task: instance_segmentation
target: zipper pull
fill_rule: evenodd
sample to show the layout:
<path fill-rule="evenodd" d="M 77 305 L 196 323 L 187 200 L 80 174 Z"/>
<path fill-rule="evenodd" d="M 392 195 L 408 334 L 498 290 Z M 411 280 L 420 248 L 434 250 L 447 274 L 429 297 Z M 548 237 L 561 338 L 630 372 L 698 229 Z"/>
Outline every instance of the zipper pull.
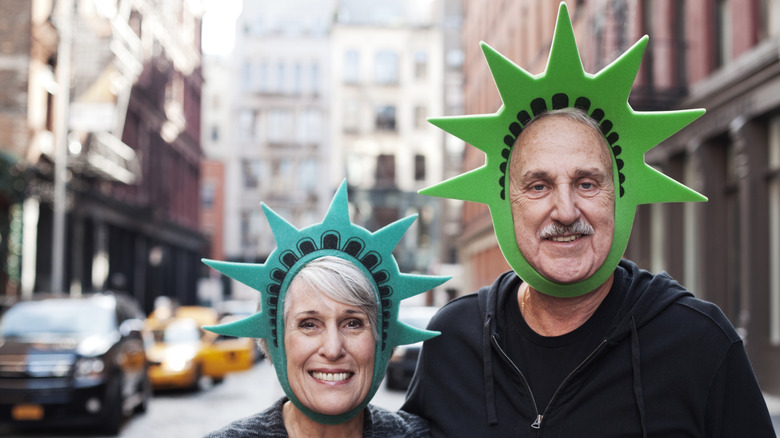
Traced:
<path fill-rule="evenodd" d="M 543 419 L 543 415 L 538 415 L 536 419 L 532 425 L 530 426 L 534 429 L 540 429 L 542 420 Z"/>

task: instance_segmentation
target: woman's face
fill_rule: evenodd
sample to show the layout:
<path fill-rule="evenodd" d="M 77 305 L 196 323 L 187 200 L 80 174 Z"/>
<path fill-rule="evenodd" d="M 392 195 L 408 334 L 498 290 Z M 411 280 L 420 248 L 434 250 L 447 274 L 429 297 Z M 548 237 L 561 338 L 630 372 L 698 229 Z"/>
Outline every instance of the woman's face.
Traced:
<path fill-rule="evenodd" d="M 367 315 L 361 309 L 335 301 L 314 290 L 309 290 L 300 282 L 294 280 L 291 284 L 285 299 L 288 306 L 284 315 L 286 326 L 284 340 L 286 353 L 288 381 L 291 389 L 302 404 L 316 412 L 328 415 L 338 415 L 349 411 L 360 405 L 368 395 L 372 383 L 376 342 L 373 333 L 374 328 L 369 326 Z"/>

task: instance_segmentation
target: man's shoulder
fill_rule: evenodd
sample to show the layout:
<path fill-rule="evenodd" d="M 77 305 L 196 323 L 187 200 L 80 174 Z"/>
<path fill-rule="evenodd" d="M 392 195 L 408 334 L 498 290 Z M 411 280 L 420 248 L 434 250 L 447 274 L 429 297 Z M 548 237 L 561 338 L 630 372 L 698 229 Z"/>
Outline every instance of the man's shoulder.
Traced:
<path fill-rule="evenodd" d="M 423 419 L 417 415 L 402 411 L 393 412 L 375 405 L 369 404 L 369 409 L 371 420 L 371 435 L 373 438 L 388 437 L 416 437 L 421 438 L 430 436 L 428 423 Z"/>
<path fill-rule="evenodd" d="M 475 318 L 480 319 L 480 312 L 478 302 L 478 292 L 473 292 L 453 299 L 443 305 L 430 321 L 429 329 L 438 329 L 444 326 L 449 327 L 451 323 L 461 321 L 474 319 Z"/>
<path fill-rule="evenodd" d="M 692 315 L 686 318 L 686 326 L 689 330 L 694 327 L 691 323 L 697 319 L 702 321 L 701 329 L 706 330 L 710 330 L 721 333 L 724 336 L 731 342 L 740 341 L 740 337 L 732 324 L 726 315 L 722 311 L 719 306 L 709 301 L 692 296 L 686 296 L 678 299 L 675 307 L 684 309 L 686 313 Z"/>
<path fill-rule="evenodd" d="M 431 321 L 435 324 L 446 324 L 452 321 L 458 321 L 483 320 L 483 314 L 486 307 L 495 306 L 487 302 L 491 299 L 489 296 L 494 294 L 494 297 L 503 296 L 512 289 L 512 287 L 516 288 L 520 281 L 516 274 L 512 271 L 508 271 L 498 277 L 492 285 L 484 286 L 477 291 L 464 295 L 458 297 L 443 305 Z M 488 309 L 493 312 L 496 309 Z"/>

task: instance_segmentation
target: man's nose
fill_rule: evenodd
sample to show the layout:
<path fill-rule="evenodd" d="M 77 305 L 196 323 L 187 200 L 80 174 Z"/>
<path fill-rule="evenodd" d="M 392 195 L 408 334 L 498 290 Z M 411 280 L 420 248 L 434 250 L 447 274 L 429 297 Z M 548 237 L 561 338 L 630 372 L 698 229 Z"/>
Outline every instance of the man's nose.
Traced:
<path fill-rule="evenodd" d="M 342 334 L 335 328 L 328 328 L 322 336 L 322 343 L 320 349 L 320 355 L 330 360 L 336 360 L 345 354 L 345 352 Z"/>
<path fill-rule="evenodd" d="M 555 195 L 555 204 L 550 218 L 562 224 L 567 225 L 574 223 L 580 216 L 580 212 L 577 205 L 575 192 L 569 185 L 560 185 L 556 188 Z"/>

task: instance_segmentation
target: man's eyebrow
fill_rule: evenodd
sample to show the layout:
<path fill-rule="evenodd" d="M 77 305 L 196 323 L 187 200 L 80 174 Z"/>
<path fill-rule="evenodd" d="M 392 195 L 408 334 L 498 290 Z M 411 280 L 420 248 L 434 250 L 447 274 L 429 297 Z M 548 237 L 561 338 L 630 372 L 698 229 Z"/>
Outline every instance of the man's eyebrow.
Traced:
<path fill-rule="evenodd" d="M 608 174 L 601 169 L 597 167 L 586 169 L 580 168 L 575 171 L 575 177 L 578 178 L 586 178 L 584 177 L 592 178 L 602 183 L 609 180 Z"/>
<path fill-rule="evenodd" d="M 531 180 L 542 179 L 540 180 L 545 180 L 549 178 L 549 172 L 542 170 L 530 170 L 519 176 L 521 177 L 518 179 L 523 182 Z"/>

